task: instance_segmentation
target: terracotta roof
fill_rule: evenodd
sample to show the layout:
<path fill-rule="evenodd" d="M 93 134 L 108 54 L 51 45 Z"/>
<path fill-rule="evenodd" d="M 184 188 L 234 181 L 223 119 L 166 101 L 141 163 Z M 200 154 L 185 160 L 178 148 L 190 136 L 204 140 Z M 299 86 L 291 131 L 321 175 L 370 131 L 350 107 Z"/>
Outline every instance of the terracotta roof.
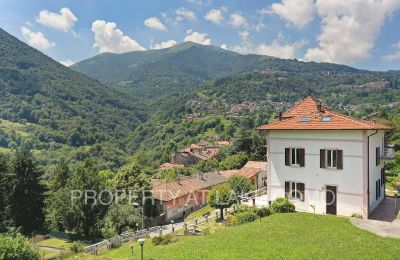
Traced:
<path fill-rule="evenodd" d="M 322 107 L 321 111 L 318 113 L 317 102 L 313 98 L 309 97 L 300 102 L 287 112 L 283 114 L 284 119 L 283 120 L 259 127 L 258 130 L 366 130 L 370 129 L 375 130 L 382 129 L 386 130 L 391 129 L 390 127 L 371 121 L 362 120 L 353 118 L 333 112 L 329 111 L 326 107 Z"/>
<path fill-rule="evenodd" d="M 204 189 L 209 188 L 215 185 L 220 184 L 226 181 L 226 178 L 216 172 L 210 172 L 208 173 L 203 173 L 202 176 L 195 176 L 186 178 L 179 181 L 165 183 L 153 186 L 152 192 L 154 198 L 162 201 L 169 201 L 186 195 L 192 192 Z"/>
<path fill-rule="evenodd" d="M 224 177 L 228 179 L 230 177 L 236 175 L 245 177 L 250 179 L 260 172 L 262 170 L 259 168 L 248 167 L 244 167 L 238 170 L 232 170 L 220 171 L 220 174 L 224 176 Z"/>
<path fill-rule="evenodd" d="M 160 165 L 159 169 L 162 170 L 168 170 L 176 168 L 183 168 L 184 166 L 185 165 L 181 164 L 167 163 L 169 162 L 165 163 L 161 165 Z"/>

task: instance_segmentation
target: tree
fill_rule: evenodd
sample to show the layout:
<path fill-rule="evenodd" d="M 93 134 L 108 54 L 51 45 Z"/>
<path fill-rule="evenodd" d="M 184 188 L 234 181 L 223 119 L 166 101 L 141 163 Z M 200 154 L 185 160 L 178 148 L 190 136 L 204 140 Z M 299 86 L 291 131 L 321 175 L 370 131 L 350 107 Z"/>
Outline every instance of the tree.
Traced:
<path fill-rule="evenodd" d="M 208 196 L 208 202 L 210 206 L 216 209 L 220 209 L 220 218 L 223 219 L 223 209 L 228 208 L 234 204 L 235 200 L 235 194 L 231 188 L 229 184 L 225 183 L 213 187 L 209 193 Z"/>
<path fill-rule="evenodd" d="M 114 233 L 113 235 L 120 234 L 127 229 L 134 229 L 136 226 L 136 224 L 141 222 L 141 214 L 140 209 L 131 205 L 127 203 L 122 204 L 120 203 L 114 203 L 109 209 L 104 219 L 104 226 L 102 230 L 102 236 L 106 237 Z"/>
<path fill-rule="evenodd" d="M 243 194 L 248 192 L 253 189 L 253 185 L 250 179 L 247 178 L 243 176 L 235 175 L 233 176 L 231 176 L 227 181 L 227 182 L 232 190 L 234 191 L 237 197 L 237 201 L 239 201 L 239 198 L 240 194 Z"/>
<path fill-rule="evenodd" d="M 26 234 L 40 230 L 43 224 L 44 218 L 43 207 L 44 209 L 44 188 L 40 181 L 40 179 L 43 173 L 38 167 L 30 152 L 26 150 L 18 150 L 11 162 L 10 168 L 8 172 L 2 179 L 1 185 L 3 190 L 7 191 L 4 195 L 4 202 L 5 206 L 4 215 L 4 221 L 6 221 L 8 226 L 22 227 L 22 232 Z"/>
<path fill-rule="evenodd" d="M 6 185 L 2 185 L 3 181 L 4 178 L 8 171 L 8 165 L 6 160 L 5 159 L 3 154 L 1 152 L 0 155 L 0 232 L 1 232 L 6 228 L 1 224 L 3 224 L 3 220 L 4 216 L 3 217 L 5 210 L 5 203 L 4 199 L 6 195 L 7 191 L 7 189 Z"/>
<path fill-rule="evenodd" d="M 32 247 L 27 239 L 21 235 L 18 235 L 15 237 L 3 235 L 0 235 L 0 255 L 1 259 L 5 260 L 24 259 L 30 260 L 41 259 L 38 251 Z"/>
<path fill-rule="evenodd" d="M 223 170 L 239 169 L 243 167 L 245 165 L 249 158 L 247 154 L 243 152 L 241 152 L 227 157 L 219 163 L 219 168 Z"/>
<path fill-rule="evenodd" d="M 52 191 L 56 191 L 64 187 L 67 183 L 69 176 L 70 173 L 68 165 L 64 162 L 57 165 L 53 173 L 53 175 L 49 182 L 50 186 L 50 188 Z"/>

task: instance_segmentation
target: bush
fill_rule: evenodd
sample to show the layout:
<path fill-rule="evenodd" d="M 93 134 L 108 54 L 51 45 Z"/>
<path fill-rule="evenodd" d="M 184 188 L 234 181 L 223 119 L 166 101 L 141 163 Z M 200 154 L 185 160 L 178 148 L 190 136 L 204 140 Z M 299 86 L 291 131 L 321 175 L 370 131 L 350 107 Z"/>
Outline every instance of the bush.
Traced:
<path fill-rule="evenodd" d="M 236 206 L 235 214 L 236 213 L 248 212 L 252 211 L 252 208 L 246 205 L 240 205 Z"/>
<path fill-rule="evenodd" d="M 251 211 L 246 211 L 244 212 L 239 212 L 234 215 L 232 219 L 233 226 L 234 225 L 238 225 L 246 223 L 252 222 L 258 218 L 257 214 L 255 212 Z"/>
<path fill-rule="evenodd" d="M 271 209 L 266 207 L 264 207 L 256 210 L 258 211 L 256 212 L 259 217 L 265 217 L 271 215 L 272 213 Z"/>
<path fill-rule="evenodd" d="M 400 221 L 400 210 L 397 216 L 397 220 L 398 218 Z"/>
<path fill-rule="evenodd" d="M 273 212 L 280 213 L 286 213 L 295 212 L 295 206 L 286 198 L 278 198 L 272 203 L 271 207 Z"/>
<path fill-rule="evenodd" d="M 151 240 L 152 244 L 156 246 L 159 245 L 165 245 L 169 244 L 174 243 L 177 241 L 177 237 L 175 235 L 171 234 L 166 234 L 168 235 L 153 237 Z"/>
<path fill-rule="evenodd" d="M 27 259 L 29 260 L 40 259 L 40 255 L 36 249 L 32 248 L 29 242 L 26 238 L 21 235 L 18 235 L 15 237 L 0 235 L 0 259 L 4 260 L 19 259 Z"/>
<path fill-rule="evenodd" d="M 75 242 L 72 243 L 70 247 L 70 250 L 75 253 L 77 253 L 83 251 L 83 249 L 85 245 L 83 243 L 75 241 Z"/>

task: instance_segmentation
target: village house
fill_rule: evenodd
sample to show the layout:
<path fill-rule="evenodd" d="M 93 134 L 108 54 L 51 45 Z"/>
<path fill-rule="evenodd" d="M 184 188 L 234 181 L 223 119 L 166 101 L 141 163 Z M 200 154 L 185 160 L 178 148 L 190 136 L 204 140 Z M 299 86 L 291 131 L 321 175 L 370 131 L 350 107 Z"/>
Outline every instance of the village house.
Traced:
<path fill-rule="evenodd" d="M 223 146 L 231 144 L 229 141 L 224 141 L 208 142 L 203 140 L 195 144 L 192 144 L 188 147 L 172 155 L 171 162 L 173 164 L 180 164 L 186 166 L 184 167 L 192 166 L 203 160 L 207 160 L 215 157 L 219 155 L 219 149 Z"/>
<path fill-rule="evenodd" d="M 324 213 L 350 216 L 354 214 L 360 214 L 366 218 L 385 197 L 385 181 L 384 160 L 393 158 L 393 149 L 389 148 L 385 141 L 385 134 L 390 127 L 371 121 L 360 120 L 333 112 L 311 97 L 308 97 L 280 116 L 280 121 L 259 127 L 259 129 L 266 132 L 267 144 L 267 159 L 268 163 L 267 176 L 268 200 L 274 200 L 279 197 L 288 197 L 295 205 L 297 210 L 313 212 L 313 206 L 317 213 Z"/>
<path fill-rule="evenodd" d="M 191 176 L 179 176 L 179 179 L 175 181 L 166 183 L 158 180 L 153 180 L 153 198 L 158 206 L 159 207 L 159 211 L 165 213 L 164 220 L 168 222 L 171 220 L 181 219 L 183 218 L 192 212 L 204 206 L 207 202 L 207 195 L 213 186 L 226 182 L 228 178 L 234 175 L 243 176 L 253 181 L 253 183 L 256 187 L 260 188 L 265 186 L 267 171 L 267 166 L 265 162 L 249 161 L 243 168 L 238 170 L 220 171 L 201 173 Z"/>

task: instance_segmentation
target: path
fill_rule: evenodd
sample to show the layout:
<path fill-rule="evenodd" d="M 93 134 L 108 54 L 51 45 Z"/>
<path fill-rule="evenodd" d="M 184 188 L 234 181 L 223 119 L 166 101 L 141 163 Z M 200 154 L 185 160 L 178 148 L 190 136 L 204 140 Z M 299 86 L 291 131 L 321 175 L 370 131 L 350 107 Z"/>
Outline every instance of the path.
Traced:
<path fill-rule="evenodd" d="M 386 197 L 377 207 L 370 215 L 370 219 L 383 221 L 392 222 L 396 220 L 397 218 L 397 214 L 399 213 L 400 205 L 400 200 L 398 197 L 396 202 L 394 197 Z"/>
<path fill-rule="evenodd" d="M 396 221 L 394 222 L 388 222 L 376 220 L 368 219 L 350 218 L 350 221 L 356 226 L 364 230 L 366 230 L 380 236 L 385 237 L 400 238 L 400 223 Z"/>

